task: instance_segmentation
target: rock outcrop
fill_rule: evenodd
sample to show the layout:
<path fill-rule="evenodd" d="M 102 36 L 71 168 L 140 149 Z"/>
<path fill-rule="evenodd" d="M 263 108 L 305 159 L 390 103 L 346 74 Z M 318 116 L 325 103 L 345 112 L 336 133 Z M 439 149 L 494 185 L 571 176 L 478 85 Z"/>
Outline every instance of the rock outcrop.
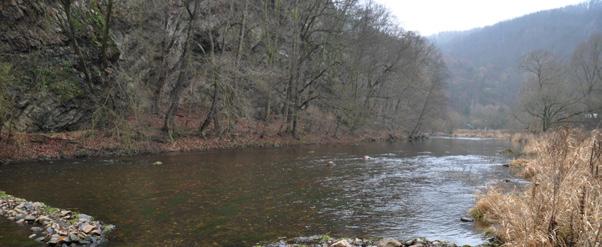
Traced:
<path fill-rule="evenodd" d="M 74 51 L 66 23 L 65 13 L 59 1 L 47 0 L 34 1 L 16 0 L 0 1 L 0 61 L 0 65 L 10 67 L 10 72 L 15 79 L 14 84 L 10 85 L 8 94 L 14 99 L 13 125 L 17 130 L 33 132 L 42 131 L 58 131 L 79 129 L 89 123 L 96 108 L 94 101 L 91 97 L 104 91 L 107 86 L 107 81 L 114 80 L 109 72 L 117 61 L 120 53 L 113 39 L 109 40 L 108 58 L 109 64 L 101 65 L 100 58 L 100 46 L 98 42 L 102 27 L 97 20 L 103 16 L 86 6 L 87 1 L 76 1 L 71 10 L 78 15 L 77 24 L 77 38 L 86 69 L 91 72 L 91 80 L 86 83 L 81 61 Z M 85 88 L 89 88 L 96 93 L 86 92 Z"/>

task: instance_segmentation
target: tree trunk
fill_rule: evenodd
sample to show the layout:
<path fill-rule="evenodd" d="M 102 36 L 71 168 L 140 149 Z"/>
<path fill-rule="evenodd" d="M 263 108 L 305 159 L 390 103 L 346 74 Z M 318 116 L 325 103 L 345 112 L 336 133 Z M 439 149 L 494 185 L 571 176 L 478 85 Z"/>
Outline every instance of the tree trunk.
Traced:
<path fill-rule="evenodd" d="M 167 59 L 168 54 L 175 41 L 175 37 L 170 36 L 168 29 L 169 27 L 169 8 L 166 7 L 163 18 L 163 35 L 161 43 L 159 60 L 160 60 L 159 66 L 157 67 L 158 73 L 157 79 L 154 84 L 155 87 L 153 93 L 153 97 L 151 105 L 151 112 L 155 115 L 159 115 L 160 111 L 161 97 L 161 93 L 165 85 L 168 74 L 168 70 L 169 65 Z"/>
<path fill-rule="evenodd" d="M 194 0 L 194 10 L 189 10 L 190 6 L 185 6 L 188 12 L 189 16 L 186 38 L 185 42 L 183 46 L 182 55 L 179 62 L 179 73 L 174 87 L 170 94 L 170 104 L 165 116 L 163 130 L 171 138 L 173 138 L 173 131 L 175 123 L 175 115 L 177 111 L 179 104 L 180 99 L 182 94 L 188 85 L 189 83 L 189 78 L 187 78 L 188 57 L 188 53 L 190 44 L 190 40 L 192 35 L 192 31 L 194 27 L 194 22 L 198 8 L 199 0 Z"/>
<path fill-rule="evenodd" d="M 429 101 L 435 86 L 435 82 L 430 82 L 432 83 L 428 90 L 428 92 L 422 107 L 421 111 L 414 127 L 410 133 L 409 139 L 410 138 L 412 138 L 417 135 L 419 130 L 420 130 L 425 113 L 428 106 Z"/>
<path fill-rule="evenodd" d="M 217 81 L 216 82 L 217 79 L 215 75 L 213 75 L 214 82 L 213 85 L 212 101 L 210 109 L 206 116 L 205 120 L 204 120 L 199 129 L 199 133 L 203 134 L 213 119 L 214 123 L 215 122 L 217 113 L 218 95 L 219 89 Z"/>
<path fill-rule="evenodd" d="M 72 20 L 71 11 L 72 0 L 61 0 L 64 9 L 69 29 L 68 35 L 71 40 L 72 47 L 77 57 L 80 66 L 84 73 L 85 81 L 81 85 L 83 91 L 91 97 L 93 96 L 91 88 L 91 74 L 89 69 L 85 61 L 84 55 L 81 50 L 75 34 L 75 25 Z"/>
<path fill-rule="evenodd" d="M 103 31 L 103 37 L 101 51 L 101 60 L 103 64 L 104 67 L 108 66 L 107 55 L 107 50 L 109 38 L 109 32 L 112 14 L 112 10 L 113 0 L 108 0 L 107 11 L 106 9 L 105 18 L 105 23 Z"/>

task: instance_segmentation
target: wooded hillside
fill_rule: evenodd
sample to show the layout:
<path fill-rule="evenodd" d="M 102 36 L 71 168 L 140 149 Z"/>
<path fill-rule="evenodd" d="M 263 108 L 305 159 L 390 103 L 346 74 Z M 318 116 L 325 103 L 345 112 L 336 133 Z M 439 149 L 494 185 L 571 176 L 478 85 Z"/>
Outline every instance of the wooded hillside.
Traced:
<path fill-rule="evenodd" d="M 442 128 L 446 113 L 444 87 L 445 67 L 437 49 L 423 37 L 397 26 L 386 9 L 376 4 L 349 0 L 282 1 L 278 0 L 209 1 L 205 0 L 132 0 L 124 1 L 102 0 L 47 0 L 43 1 L 9 1 L 0 4 L 0 49 L 0 97 L 0 125 L 4 131 L 19 131 L 40 132 L 91 129 L 121 129 L 137 132 L 160 121 L 164 135 L 172 138 L 183 129 L 195 129 L 197 134 L 217 136 L 233 132 L 240 123 L 278 126 L 278 133 L 296 137 L 310 131 L 332 135 L 368 130 L 382 130 L 411 136 L 432 128 Z"/>
<path fill-rule="evenodd" d="M 455 97 L 450 97 L 450 105 L 453 110 L 452 119 L 458 127 L 474 126 L 480 128 L 524 128 L 525 124 L 517 121 L 515 115 L 525 110 L 520 108 L 520 100 L 525 78 L 529 76 L 521 67 L 522 60 L 532 51 L 545 50 L 556 55 L 559 59 L 570 63 L 575 49 L 595 34 L 602 32 L 602 1 L 594 0 L 577 5 L 534 13 L 490 26 L 462 32 L 447 32 L 430 37 L 441 49 L 450 71 L 449 93 Z"/>

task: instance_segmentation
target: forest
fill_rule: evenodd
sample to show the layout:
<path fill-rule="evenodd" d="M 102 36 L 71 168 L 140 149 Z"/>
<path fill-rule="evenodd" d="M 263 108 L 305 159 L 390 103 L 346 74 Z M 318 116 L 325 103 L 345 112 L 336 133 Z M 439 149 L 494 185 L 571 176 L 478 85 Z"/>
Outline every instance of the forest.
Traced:
<path fill-rule="evenodd" d="M 540 115 L 544 108 L 533 114 L 534 102 L 529 97 L 535 95 L 531 83 L 533 74 L 530 68 L 525 67 L 525 62 L 533 64 L 533 58 L 545 53 L 545 70 L 554 70 L 557 72 L 545 72 L 547 79 L 554 80 L 548 88 L 552 87 L 561 90 L 558 84 L 563 84 L 562 90 L 568 90 L 563 96 L 565 105 L 555 118 L 561 122 L 553 125 L 598 126 L 599 119 L 591 119 L 588 114 L 599 112 L 600 104 L 585 100 L 593 92 L 592 98 L 600 98 L 600 83 L 588 90 L 592 82 L 599 79 L 600 63 L 600 33 L 602 33 L 602 1 L 590 0 L 579 4 L 534 13 L 497 23 L 493 25 L 461 32 L 445 32 L 428 37 L 441 49 L 450 72 L 448 84 L 450 99 L 450 124 L 459 128 L 517 129 L 536 131 L 546 130 L 535 114 Z M 542 95 L 544 90 L 539 91 L 540 102 Z"/>
<path fill-rule="evenodd" d="M 79 130 L 108 130 L 123 138 L 133 138 L 158 128 L 169 140 L 184 135 L 211 137 L 235 134 L 241 126 L 256 126 L 257 131 L 272 135 L 299 137 L 308 132 L 332 136 L 376 130 L 398 135 L 414 136 L 433 127 L 443 127 L 446 116 L 445 67 L 438 49 L 424 37 L 399 27 L 385 8 L 375 3 L 361 4 L 355 0 L 333 1 L 324 0 L 306 1 L 199 1 L 91 1 L 48 1 L 30 2 L 4 7 L 3 18 L 18 25 L 2 25 L 3 38 L 0 49 L 2 99 L 0 109 L 4 138 L 15 132 L 55 132 Z"/>

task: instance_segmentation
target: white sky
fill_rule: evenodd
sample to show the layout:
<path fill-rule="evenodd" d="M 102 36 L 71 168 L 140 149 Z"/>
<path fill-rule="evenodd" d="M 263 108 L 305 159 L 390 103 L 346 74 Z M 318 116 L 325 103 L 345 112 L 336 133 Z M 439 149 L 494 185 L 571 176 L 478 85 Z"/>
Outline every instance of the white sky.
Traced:
<path fill-rule="evenodd" d="M 428 36 L 443 31 L 458 31 L 495 24 L 495 23 L 542 10 L 551 9 L 584 2 L 584 0 L 374 0 L 387 7 L 396 17 L 404 29 L 412 31 L 418 31 L 420 34 Z"/>

